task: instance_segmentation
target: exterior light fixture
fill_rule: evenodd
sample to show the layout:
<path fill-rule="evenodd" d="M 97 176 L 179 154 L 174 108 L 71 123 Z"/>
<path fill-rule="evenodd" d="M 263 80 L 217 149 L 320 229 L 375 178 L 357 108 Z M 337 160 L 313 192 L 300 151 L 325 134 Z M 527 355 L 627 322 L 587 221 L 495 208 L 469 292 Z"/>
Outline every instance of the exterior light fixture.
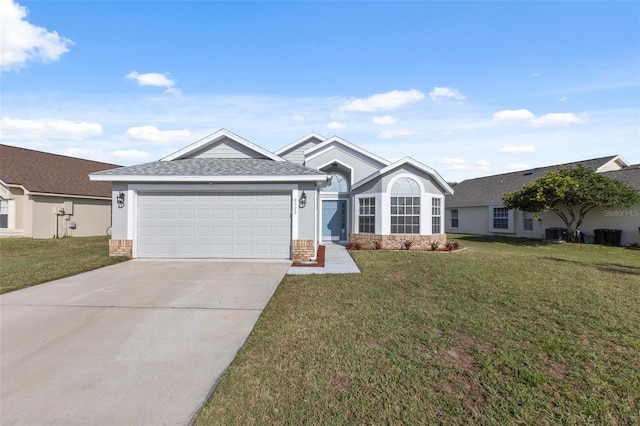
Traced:
<path fill-rule="evenodd" d="M 125 205 L 125 195 L 121 190 L 116 198 L 116 200 L 118 208 L 123 208 Z"/>
<path fill-rule="evenodd" d="M 306 206 L 307 200 L 307 196 L 305 192 L 303 191 L 299 199 L 299 206 L 300 208 L 304 208 Z"/>

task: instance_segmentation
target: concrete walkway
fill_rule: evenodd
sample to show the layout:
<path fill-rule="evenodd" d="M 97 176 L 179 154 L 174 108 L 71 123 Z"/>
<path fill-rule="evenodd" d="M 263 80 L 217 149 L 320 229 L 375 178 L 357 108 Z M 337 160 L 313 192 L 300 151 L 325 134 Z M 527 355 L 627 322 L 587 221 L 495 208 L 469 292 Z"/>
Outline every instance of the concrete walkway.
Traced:
<path fill-rule="evenodd" d="M 290 266 L 291 261 L 149 260 L 133 260 L 10 293 L 0 296 L 0 425 L 44 425 L 189 425 L 249 334 L 262 311 Z"/>
<path fill-rule="evenodd" d="M 344 246 L 333 243 L 324 243 L 326 248 L 325 257 L 325 267 L 306 267 L 295 266 L 288 269 L 288 274 L 298 275 L 315 274 L 336 274 L 359 273 L 361 272 Z"/>

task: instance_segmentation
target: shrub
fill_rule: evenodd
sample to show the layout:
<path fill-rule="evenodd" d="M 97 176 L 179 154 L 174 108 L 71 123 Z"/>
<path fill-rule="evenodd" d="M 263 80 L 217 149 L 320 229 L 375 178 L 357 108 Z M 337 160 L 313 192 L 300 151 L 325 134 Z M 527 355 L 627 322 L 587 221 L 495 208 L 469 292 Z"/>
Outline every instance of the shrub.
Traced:
<path fill-rule="evenodd" d="M 373 241 L 373 246 L 375 250 L 380 250 L 381 248 L 381 242 L 376 240 L 377 241 Z"/>
<path fill-rule="evenodd" d="M 440 244 L 440 242 L 438 241 L 433 241 L 430 246 L 432 251 L 436 251 L 438 248 Z"/>
<path fill-rule="evenodd" d="M 406 240 L 403 244 L 401 248 L 401 250 L 409 250 L 413 243 L 414 242 L 410 240 Z"/>

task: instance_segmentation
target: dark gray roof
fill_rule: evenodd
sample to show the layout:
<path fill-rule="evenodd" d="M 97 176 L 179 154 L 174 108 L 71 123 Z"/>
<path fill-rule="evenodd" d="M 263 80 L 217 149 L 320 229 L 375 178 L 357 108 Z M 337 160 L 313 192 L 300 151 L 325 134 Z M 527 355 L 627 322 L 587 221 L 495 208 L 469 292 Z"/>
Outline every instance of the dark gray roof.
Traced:
<path fill-rule="evenodd" d="M 326 174 L 317 170 L 286 161 L 276 161 L 268 159 L 231 159 L 209 158 L 198 158 L 196 159 L 186 159 L 167 161 L 156 161 L 128 167 L 123 167 L 96 173 L 93 175 L 132 176 L 284 176 L 317 175 L 322 176 Z"/>
<path fill-rule="evenodd" d="M 509 193 L 519 190 L 525 185 L 538 179 L 550 172 L 566 168 L 575 167 L 579 165 L 595 170 L 618 156 L 608 156 L 599 158 L 525 170 L 490 176 L 466 180 L 454 186 L 454 195 L 446 196 L 446 207 L 481 206 L 496 204 L 501 204 L 503 195 Z M 615 172 L 607 172 L 607 176 L 612 177 L 608 175 Z"/>
<path fill-rule="evenodd" d="M 612 179 L 618 180 L 623 182 L 627 184 L 636 190 L 640 191 L 640 164 L 634 164 L 619 170 L 606 172 L 602 173 L 604 175 Z"/>

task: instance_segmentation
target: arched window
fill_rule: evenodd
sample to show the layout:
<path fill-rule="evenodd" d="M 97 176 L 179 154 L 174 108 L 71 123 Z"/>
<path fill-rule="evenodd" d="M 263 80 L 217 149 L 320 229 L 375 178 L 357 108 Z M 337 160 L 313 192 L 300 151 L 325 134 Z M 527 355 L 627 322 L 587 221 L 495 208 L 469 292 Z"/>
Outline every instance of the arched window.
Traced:
<path fill-rule="evenodd" d="M 393 184 L 391 192 L 391 234 L 420 234 L 420 188 L 416 181 L 410 178 L 405 177 L 399 179 Z"/>
<path fill-rule="evenodd" d="M 321 190 L 324 192 L 341 193 L 347 193 L 349 190 L 348 182 L 344 176 L 340 174 L 335 173 L 331 175 L 331 184 Z"/>

